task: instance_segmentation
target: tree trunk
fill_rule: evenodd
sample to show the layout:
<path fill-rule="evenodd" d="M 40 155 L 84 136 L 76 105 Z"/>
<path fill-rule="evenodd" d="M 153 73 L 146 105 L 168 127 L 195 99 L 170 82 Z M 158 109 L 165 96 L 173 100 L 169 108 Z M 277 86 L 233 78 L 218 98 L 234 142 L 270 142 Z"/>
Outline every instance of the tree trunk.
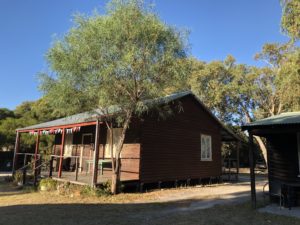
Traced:
<path fill-rule="evenodd" d="M 124 122 L 122 131 L 120 139 L 116 149 L 115 158 L 115 162 L 113 170 L 111 188 L 111 193 L 114 194 L 118 194 L 120 190 L 120 179 L 121 165 L 121 161 L 120 157 L 124 142 L 125 138 L 126 132 L 129 126 L 129 124 L 131 120 L 132 115 L 132 111 L 128 111 L 130 112 L 127 112 L 125 121 Z"/>
<path fill-rule="evenodd" d="M 257 136 L 254 136 L 254 137 L 258 143 L 261 151 L 262 151 L 262 154 L 264 158 L 266 165 L 268 164 L 267 157 L 267 151 L 266 146 L 261 137 Z M 252 121 L 252 120 L 248 112 L 246 110 L 245 114 L 246 120 L 247 123 L 251 123 Z"/>
<path fill-rule="evenodd" d="M 112 195 L 113 194 L 115 194 L 119 193 L 120 189 L 119 191 L 120 183 L 120 166 L 117 166 L 118 170 L 114 169 L 114 170 L 112 174 L 111 190 Z M 115 160 L 115 165 L 120 164 L 120 160 L 116 161 Z"/>
<path fill-rule="evenodd" d="M 254 137 L 258 143 L 263 155 L 264 159 L 266 163 L 266 165 L 268 164 L 267 157 L 267 150 L 266 146 L 261 137 L 257 136 L 254 136 Z"/>

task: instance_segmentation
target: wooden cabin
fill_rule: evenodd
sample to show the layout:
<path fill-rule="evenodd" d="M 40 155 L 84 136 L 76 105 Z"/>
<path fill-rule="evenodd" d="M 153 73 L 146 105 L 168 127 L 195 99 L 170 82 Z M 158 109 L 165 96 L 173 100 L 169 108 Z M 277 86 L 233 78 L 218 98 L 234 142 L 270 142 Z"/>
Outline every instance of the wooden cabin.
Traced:
<path fill-rule="evenodd" d="M 280 198 L 282 203 L 291 206 L 300 204 L 300 112 L 291 112 L 287 113 L 284 113 L 254 122 L 241 127 L 249 132 L 249 136 L 252 140 L 253 135 L 259 136 L 265 138 L 267 146 L 268 175 L 269 183 L 269 192 L 271 200 L 278 199 Z M 253 140 L 249 141 L 253 143 Z"/>
<path fill-rule="evenodd" d="M 157 100 L 160 105 L 168 105 L 173 109 L 173 113 L 164 119 L 158 116 L 157 110 L 151 110 L 140 118 L 134 118 L 127 133 L 121 156 L 121 181 L 126 182 L 136 182 L 140 184 L 148 183 L 208 178 L 217 178 L 221 176 L 221 146 L 223 141 L 239 141 L 238 137 L 221 123 L 201 102 L 192 92 L 182 92 L 170 95 Z M 18 157 L 25 154 L 20 146 L 20 134 L 26 132 L 36 136 L 37 141 L 35 153 L 26 157 L 33 157 L 33 160 L 37 160 L 43 155 L 39 150 L 39 135 L 55 135 L 54 145 L 51 151 L 51 158 L 50 167 L 47 172 L 53 178 L 66 180 L 76 183 L 85 183 L 96 185 L 111 178 L 111 154 L 114 154 L 115 146 L 119 139 L 121 128 L 116 127 L 110 132 L 103 121 L 106 116 L 96 110 L 92 112 L 83 113 L 17 130 L 17 135 L 15 153 L 15 170 L 25 165 L 26 159 Z"/>

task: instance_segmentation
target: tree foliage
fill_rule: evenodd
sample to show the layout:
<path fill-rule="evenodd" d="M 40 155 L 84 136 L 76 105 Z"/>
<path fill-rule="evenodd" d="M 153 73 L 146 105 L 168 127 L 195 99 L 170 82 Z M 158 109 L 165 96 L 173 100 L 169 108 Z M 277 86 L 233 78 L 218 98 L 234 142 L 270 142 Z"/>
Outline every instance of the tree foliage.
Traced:
<path fill-rule="evenodd" d="M 89 110 L 99 106 L 103 108 L 113 105 L 121 105 L 125 111 L 133 106 L 136 112 L 143 111 L 145 106 L 141 100 L 161 96 L 172 80 L 177 81 L 183 76 L 184 60 L 186 56 L 186 46 L 183 34 L 174 28 L 166 25 L 160 21 L 158 17 L 142 5 L 140 1 L 113 1 L 109 6 L 107 14 L 103 15 L 96 14 L 90 17 L 76 15 L 74 27 L 62 39 L 57 41 L 47 54 L 47 58 L 51 69 L 55 72 L 55 76 L 41 75 L 41 89 L 46 92 L 46 97 L 51 98 L 51 103 L 64 113 L 69 115 L 75 112 Z"/>
<path fill-rule="evenodd" d="M 43 98 L 38 100 L 30 102 L 28 101 L 18 105 L 14 111 L 6 110 L 7 109 L 0 111 L 1 115 L 5 115 L 0 120 L 0 147 L 12 148 L 15 143 L 16 129 L 24 127 L 54 119 L 58 118 L 61 115 L 56 115 L 52 112 L 54 112 L 45 99 Z M 22 147 L 26 149 L 32 149 L 35 144 L 35 140 L 34 137 L 24 134 L 21 136 Z M 52 139 L 48 137 L 41 137 L 41 147 L 47 146 L 47 145 L 51 146 L 52 145 L 51 141 Z"/>
<path fill-rule="evenodd" d="M 268 44 L 264 45 L 262 51 L 256 55 L 256 59 L 266 61 L 266 66 L 255 70 L 258 78 L 256 94 L 258 104 L 256 112 L 258 118 L 263 118 L 281 113 L 287 111 L 296 111 L 300 110 L 300 49 L 296 47 L 291 47 L 288 45 L 276 44 Z M 289 91 L 286 91 L 288 87 Z"/>
<path fill-rule="evenodd" d="M 13 111 L 6 108 L 0 108 L 0 120 L 2 120 L 8 117 L 14 117 L 14 113 Z"/>
<path fill-rule="evenodd" d="M 300 49 L 295 47 L 292 50 L 288 45 L 272 44 L 266 44 L 262 49 L 262 51 L 256 55 L 256 59 L 264 61 L 266 66 L 262 67 L 253 67 L 241 64 L 236 64 L 235 60 L 232 56 L 228 56 L 224 61 L 216 61 L 208 63 L 199 62 L 194 60 L 192 73 L 189 82 L 191 89 L 203 100 L 206 105 L 214 111 L 217 116 L 228 123 L 235 124 L 240 124 L 250 122 L 255 119 L 263 118 L 281 113 L 287 111 L 295 111 L 300 110 L 300 78 Z M 290 91 L 286 91 L 288 87 Z"/>
<path fill-rule="evenodd" d="M 194 60 L 193 67 L 193 71 L 189 80 L 191 90 L 198 95 L 203 102 L 223 121 L 229 124 L 239 124 L 242 118 L 244 118 L 244 111 L 246 110 L 256 108 L 250 96 L 253 86 L 248 85 L 253 81 L 253 77 L 250 72 L 250 68 L 245 65 L 238 64 L 237 65 L 233 56 L 229 56 L 223 61 L 215 61 L 208 63 L 199 62 Z"/>
<path fill-rule="evenodd" d="M 298 0 L 281 0 L 281 2 L 283 6 L 283 10 L 282 14 L 281 25 L 282 31 L 286 34 L 291 38 L 292 42 L 296 41 L 300 39 L 300 1 Z"/>

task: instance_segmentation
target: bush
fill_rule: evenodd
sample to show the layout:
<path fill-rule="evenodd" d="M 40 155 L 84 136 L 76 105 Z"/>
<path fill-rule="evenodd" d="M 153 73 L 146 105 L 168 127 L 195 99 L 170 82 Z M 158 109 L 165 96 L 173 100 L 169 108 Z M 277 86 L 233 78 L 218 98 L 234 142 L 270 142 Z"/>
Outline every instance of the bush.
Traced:
<path fill-rule="evenodd" d="M 54 180 L 50 178 L 44 178 L 46 179 L 42 179 L 39 183 L 39 190 L 46 191 L 53 191 L 57 189 L 57 181 Z"/>
<path fill-rule="evenodd" d="M 61 183 L 62 182 L 58 183 L 57 188 L 58 194 L 63 195 L 67 195 L 72 196 L 76 191 L 76 186 L 71 184 L 70 182 L 63 182 Z"/>
<path fill-rule="evenodd" d="M 18 184 L 22 182 L 23 182 L 23 172 L 19 170 L 17 171 L 16 171 L 13 177 L 13 181 Z"/>
<path fill-rule="evenodd" d="M 56 190 L 59 195 L 63 195 L 72 197 L 87 196 L 85 197 L 95 196 L 97 197 L 102 196 L 106 196 L 110 195 L 111 188 L 111 184 L 110 182 L 106 182 L 101 185 L 98 188 L 94 188 L 89 186 L 84 186 L 73 184 L 69 182 L 58 182 L 50 178 L 46 178 L 46 179 L 41 180 L 39 184 L 39 190 L 48 191 L 54 191 Z"/>
<path fill-rule="evenodd" d="M 96 197 L 103 196 L 107 196 L 111 194 L 111 183 L 112 182 L 108 181 L 98 186 L 100 187 L 95 188 L 89 187 L 91 186 L 86 186 L 82 187 L 81 191 L 81 195 L 86 196 L 98 196 Z"/>
<path fill-rule="evenodd" d="M 109 180 L 105 182 L 100 185 L 99 188 L 101 190 L 105 193 L 107 194 L 111 194 L 111 181 Z"/>

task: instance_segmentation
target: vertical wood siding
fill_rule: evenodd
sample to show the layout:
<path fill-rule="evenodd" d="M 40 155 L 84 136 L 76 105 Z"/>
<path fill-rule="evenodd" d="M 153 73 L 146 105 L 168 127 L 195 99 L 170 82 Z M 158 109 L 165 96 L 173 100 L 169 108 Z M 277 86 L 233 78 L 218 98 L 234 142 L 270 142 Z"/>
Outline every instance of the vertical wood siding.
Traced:
<path fill-rule="evenodd" d="M 173 115 L 165 120 L 158 120 L 157 116 L 150 116 L 145 119 L 142 128 L 141 141 L 142 145 L 141 150 L 141 165 L 140 178 L 141 182 L 146 182 L 169 181 L 183 179 L 189 179 L 204 178 L 221 175 L 221 137 L 219 124 L 191 97 L 188 96 L 181 99 L 181 104 L 183 108 L 183 112 L 177 113 Z M 201 161 L 201 149 L 200 134 L 212 135 L 212 161 Z"/>
<path fill-rule="evenodd" d="M 299 172 L 297 142 L 296 135 L 297 134 L 293 133 L 288 134 L 275 134 L 267 136 L 268 165 L 269 176 L 270 192 L 277 195 L 280 191 L 281 183 L 286 182 L 300 182 L 300 178 L 298 178 Z M 298 202 L 300 202 L 300 192 L 298 192 Z"/>

